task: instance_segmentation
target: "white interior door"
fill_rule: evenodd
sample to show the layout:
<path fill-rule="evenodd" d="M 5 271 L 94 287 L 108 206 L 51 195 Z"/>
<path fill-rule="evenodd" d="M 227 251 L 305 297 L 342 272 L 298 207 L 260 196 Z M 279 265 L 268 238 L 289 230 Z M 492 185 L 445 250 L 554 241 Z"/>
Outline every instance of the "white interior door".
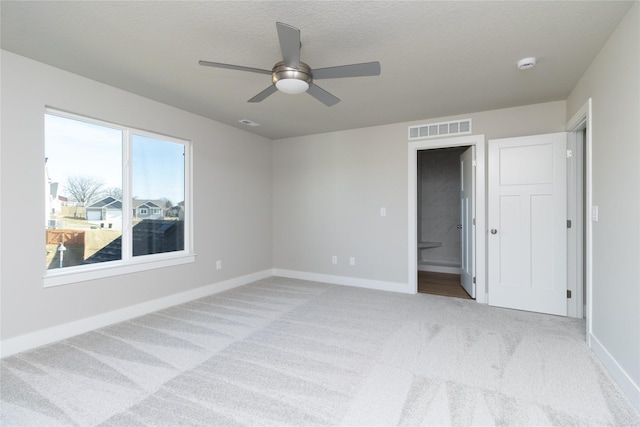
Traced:
<path fill-rule="evenodd" d="M 475 212 L 474 200 L 475 188 L 475 172 L 474 167 L 475 151 L 475 147 L 471 146 L 461 154 L 460 159 L 461 183 L 460 195 L 461 201 L 461 248 L 462 252 L 461 261 L 461 284 L 466 291 L 472 298 L 476 298 L 476 292 L 474 280 L 475 238 L 474 222 Z"/>
<path fill-rule="evenodd" d="M 566 230 L 566 133 L 552 134 L 493 140 L 488 143 L 488 304 L 497 306 L 560 315 L 567 315 L 566 292 L 566 255 L 567 251 Z"/>

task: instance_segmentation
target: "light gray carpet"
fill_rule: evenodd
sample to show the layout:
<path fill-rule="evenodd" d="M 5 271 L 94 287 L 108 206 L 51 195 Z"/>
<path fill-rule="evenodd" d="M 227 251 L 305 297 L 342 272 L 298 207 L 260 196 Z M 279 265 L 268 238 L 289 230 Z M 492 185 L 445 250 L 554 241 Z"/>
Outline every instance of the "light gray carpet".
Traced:
<path fill-rule="evenodd" d="M 349 425 L 640 425 L 640 417 L 584 344 L 584 321 L 487 307 L 471 301 L 420 294 L 408 295 L 280 278 L 271 278 L 6 358 L 2 362 L 1 425 L 6 426 L 106 426 L 259 425 L 280 426 Z"/>

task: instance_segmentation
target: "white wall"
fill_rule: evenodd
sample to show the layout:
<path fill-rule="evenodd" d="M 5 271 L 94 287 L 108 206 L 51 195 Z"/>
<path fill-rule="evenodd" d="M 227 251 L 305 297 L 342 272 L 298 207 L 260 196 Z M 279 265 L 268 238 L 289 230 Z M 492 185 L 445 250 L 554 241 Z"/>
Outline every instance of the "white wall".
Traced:
<path fill-rule="evenodd" d="M 1 63 L 1 210 L 1 336 L 4 340 L 85 318 L 225 281 L 271 268 L 271 185 L 272 173 L 270 140 L 62 71 L 2 50 Z M 193 183 L 196 263 L 43 289 L 44 255 L 44 167 L 44 110 L 46 106 L 193 141 Z M 217 259 L 223 260 L 223 270 L 216 271 L 214 266 Z"/>
<path fill-rule="evenodd" d="M 599 206 L 599 222 L 593 222 L 593 297 L 592 332 L 596 346 L 601 346 L 609 355 L 602 353 L 600 357 L 610 358 L 609 363 L 618 364 L 622 371 L 617 379 L 632 392 L 635 405 L 640 411 L 640 158 L 640 5 L 637 1 L 585 73 L 569 97 L 567 103 L 567 117 L 571 117 L 591 96 L 593 104 L 592 139 L 593 149 L 593 204 Z"/>
<path fill-rule="evenodd" d="M 408 283 L 408 140 L 408 126 L 467 117 L 473 118 L 473 133 L 486 135 L 487 139 L 564 131 L 566 106 L 564 101 L 427 120 L 278 140 L 273 143 L 274 168 L 273 201 L 274 268 L 325 275 L 388 282 L 390 288 Z M 387 208 L 387 217 L 381 217 L 379 213 L 381 207 Z M 351 256 L 356 257 L 356 266 L 350 266 L 348 261 Z M 338 255 L 338 265 L 331 264 L 332 255 Z"/>

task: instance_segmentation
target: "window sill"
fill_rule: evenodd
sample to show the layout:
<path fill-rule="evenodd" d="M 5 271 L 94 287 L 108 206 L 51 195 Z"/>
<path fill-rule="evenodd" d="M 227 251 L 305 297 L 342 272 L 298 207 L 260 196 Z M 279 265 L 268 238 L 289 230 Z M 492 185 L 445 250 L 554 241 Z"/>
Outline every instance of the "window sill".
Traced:
<path fill-rule="evenodd" d="M 43 277 L 43 283 L 45 288 L 98 279 L 139 272 L 191 263 L 195 262 L 195 254 L 188 255 L 172 256 L 159 259 L 158 255 L 154 255 L 151 260 L 147 257 L 133 262 L 123 263 L 122 261 L 106 262 L 100 265 L 91 266 L 89 270 L 85 267 L 77 268 L 71 267 L 63 269 L 57 269 L 46 271 Z"/>

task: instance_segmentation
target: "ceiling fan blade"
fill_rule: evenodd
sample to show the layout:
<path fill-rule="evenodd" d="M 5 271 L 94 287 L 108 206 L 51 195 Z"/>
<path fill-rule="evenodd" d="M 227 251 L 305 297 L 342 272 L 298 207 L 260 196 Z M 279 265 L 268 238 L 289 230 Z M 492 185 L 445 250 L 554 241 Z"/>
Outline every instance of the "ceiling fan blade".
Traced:
<path fill-rule="evenodd" d="M 312 83 L 307 91 L 309 94 L 327 106 L 332 106 L 340 102 L 340 99 L 336 97 L 330 93 L 316 85 Z"/>
<path fill-rule="evenodd" d="M 373 76 L 380 75 L 381 70 L 379 62 L 375 61 L 376 62 L 371 62 L 338 66 L 322 68 L 312 70 L 313 78 L 316 79 L 343 78 L 350 77 Z"/>
<path fill-rule="evenodd" d="M 266 98 L 277 91 L 277 89 L 275 85 L 271 85 L 247 101 L 248 102 L 254 103 L 263 101 Z"/>
<path fill-rule="evenodd" d="M 276 23 L 280 46 L 283 58 L 284 65 L 294 68 L 299 68 L 300 60 L 300 49 L 301 45 L 300 38 L 300 30 L 287 24 L 278 22 Z"/>
<path fill-rule="evenodd" d="M 199 64 L 203 66 L 207 66 L 228 69 L 257 73 L 271 75 L 273 71 L 249 67 L 220 63 L 213 62 L 201 60 L 200 59 Z"/>

